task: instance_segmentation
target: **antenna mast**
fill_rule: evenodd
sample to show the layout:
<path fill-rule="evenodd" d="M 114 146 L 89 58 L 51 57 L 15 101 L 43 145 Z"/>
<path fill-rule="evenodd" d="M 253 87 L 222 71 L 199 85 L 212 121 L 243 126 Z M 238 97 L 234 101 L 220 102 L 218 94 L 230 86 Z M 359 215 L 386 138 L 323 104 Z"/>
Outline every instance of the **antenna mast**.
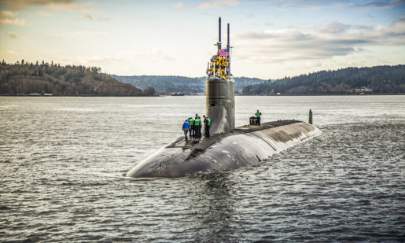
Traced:
<path fill-rule="evenodd" d="M 230 25 L 231 24 L 227 23 L 227 45 L 226 49 L 227 47 L 228 57 L 228 71 L 227 69 L 229 76 L 231 73 L 231 58 L 230 53 L 231 49 L 230 42 Z"/>
<path fill-rule="evenodd" d="M 218 51 L 221 50 L 221 17 L 219 17 L 218 22 L 218 40 L 217 44 L 218 48 Z"/>

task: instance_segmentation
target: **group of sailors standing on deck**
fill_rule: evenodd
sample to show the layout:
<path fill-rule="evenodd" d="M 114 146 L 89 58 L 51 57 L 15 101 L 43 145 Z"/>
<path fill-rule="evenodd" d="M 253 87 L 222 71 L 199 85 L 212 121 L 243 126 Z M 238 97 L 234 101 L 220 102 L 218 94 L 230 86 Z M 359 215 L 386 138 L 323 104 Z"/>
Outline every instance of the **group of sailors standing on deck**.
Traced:
<path fill-rule="evenodd" d="M 186 140 L 187 142 L 190 136 L 190 139 L 194 139 L 199 140 L 202 136 L 201 129 L 202 131 L 202 125 L 204 125 L 204 136 L 206 137 L 210 137 L 210 129 L 212 122 L 210 118 L 204 115 L 203 116 L 203 120 L 201 120 L 201 117 L 197 114 L 196 113 L 195 117 L 196 118 L 190 117 L 183 122 L 182 128 Z"/>
<path fill-rule="evenodd" d="M 187 118 L 183 123 L 182 128 L 186 142 L 188 142 L 189 138 L 194 141 L 198 141 L 201 139 L 202 135 L 201 130 L 202 132 L 202 125 L 204 125 L 204 136 L 208 138 L 210 137 L 210 128 L 212 124 L 212 120 L 208 117 L 204 115 L 203 116 L 203 121 L 201 118 L 197 113 L 194 118 L 192 117 Z M 258 110 L 257 110 L 254 116 L 250 117 L 250 125 L 254 125 L 259 126 L 261 125 L 261 117 L 262 113 Z"/>

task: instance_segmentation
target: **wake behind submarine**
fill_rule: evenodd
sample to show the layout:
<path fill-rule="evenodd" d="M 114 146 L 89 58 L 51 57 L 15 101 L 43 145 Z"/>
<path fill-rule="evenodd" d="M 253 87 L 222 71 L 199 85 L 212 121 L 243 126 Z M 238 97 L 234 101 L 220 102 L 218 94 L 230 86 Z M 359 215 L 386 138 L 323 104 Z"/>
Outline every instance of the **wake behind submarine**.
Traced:
<path fill-rule="evenodd" d="M 208 64 L 206 86 L 206 113 L 212 120 L 212 125 L 210 131 L 213 135 L 196 144 L 188 144 L 184 136 L 180 137 L 139 162 L 126 174 L 131 177 L 181 177 L 200 172 L 210 172 L 230 170 L 249 165 L 257 165 L 274 154 L 312 138 L 320 134 L 320 130 L 311 124 L 294 120 L 282 120 L 264 123 L 259 126 L 255 125 L 246 125 L 235 129 L 234 81 L 231 73 L 230 42 L 230 25 L 227 23 L 227 43 L 226 48 L 222 49 L 221 36 L 221 18 L 219 18 L 219 38 L 217 44 L 217 54 L 213 56 Z"/>

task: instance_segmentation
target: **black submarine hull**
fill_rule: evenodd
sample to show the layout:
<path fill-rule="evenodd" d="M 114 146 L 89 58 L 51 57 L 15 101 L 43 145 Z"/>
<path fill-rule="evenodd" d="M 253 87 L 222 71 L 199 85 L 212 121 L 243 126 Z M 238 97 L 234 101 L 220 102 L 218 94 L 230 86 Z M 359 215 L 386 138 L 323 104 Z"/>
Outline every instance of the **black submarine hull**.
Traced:
<path fill-rule="evenodd" d="M 181 137 L 172 143 L 159 149 L 157 152 L 138 162 L 126 175 L 130 177 L 181 177 L 202 172 L 210 172 L 231 170 L 250 165 L 256 165 L 275 154 L 295 145 L 303 142 L 320 134 L 320 130 L 311 124 L 299 121 L 287 120 L 289 121 L 278 121 L 266 123 L 259 127 L 253 126 L 246 126 L 237 128 L 226 134 L 217 134 L 208 139 L 205 139 L 198 144 L 191 146 L 185 144 L 184 137 Z"/>

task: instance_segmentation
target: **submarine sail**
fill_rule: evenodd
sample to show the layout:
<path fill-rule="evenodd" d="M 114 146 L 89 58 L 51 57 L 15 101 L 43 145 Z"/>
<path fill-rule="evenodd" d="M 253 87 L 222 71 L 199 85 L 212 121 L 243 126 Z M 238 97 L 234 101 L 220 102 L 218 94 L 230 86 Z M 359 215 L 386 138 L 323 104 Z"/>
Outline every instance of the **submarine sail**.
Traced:
<path fill-rule="evenodd" d="M 234 90 L 234 81 L 230 69 L 230 26 L 228 22 L 227 27 L 227 44 L 226 48 L 222 49 L 221 36 L 221 18 L 218 19 L 218 33 L 217 52 L 211 59 L 208 65 L 207 71 L 206 90 L 205 89 L 206 97 L 206 112 L 213 122 L 210 130 L 212 134 L 226 133 L 232 131 L 235 127 L 235 113 Z"/>

